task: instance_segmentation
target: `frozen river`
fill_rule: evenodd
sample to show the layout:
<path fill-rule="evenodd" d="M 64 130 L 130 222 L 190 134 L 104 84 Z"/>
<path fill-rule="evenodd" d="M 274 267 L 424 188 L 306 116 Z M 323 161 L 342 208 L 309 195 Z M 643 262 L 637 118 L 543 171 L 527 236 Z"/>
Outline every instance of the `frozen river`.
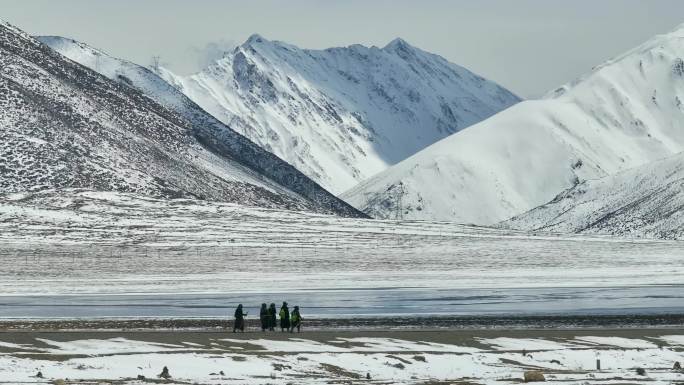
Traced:
<path fill-rule="evenodd" d="M 0 318 L 38 318 L 165 317 L 191 318 L 196 317 L 220 318 L 230 316 L 238 303 L 243 303 L 251 316 L 258 316 L 258 304 L 274 302 L 279 306 L 284 299 L 291 305 L 300 304 L 305 316 L 320 318 L 346 318 L 376 316 L 455 315 L 566 315 L 643 314 L 684 313 L 684 286 L 668 286 L 579 288 L 450 289 L 371 289 L 311 290 L 286 293 L 190 294 L 82 295 L 10 296 L 0 297 Z"/>

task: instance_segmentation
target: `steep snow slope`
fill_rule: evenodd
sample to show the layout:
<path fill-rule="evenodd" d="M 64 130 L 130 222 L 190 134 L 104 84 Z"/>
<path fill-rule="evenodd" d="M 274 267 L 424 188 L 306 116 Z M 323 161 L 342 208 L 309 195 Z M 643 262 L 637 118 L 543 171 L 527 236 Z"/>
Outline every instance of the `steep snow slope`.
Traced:
<path fill-rule="evenodd" d="M 74 40 L 53 36 L 45 36 L 36 38 L 68 58 L 98 72 L 115 81 L 138 89 L 158 103 L 177 112 L 192 124 L 194 135 L 205 145 L 217 152 L 239 160 L 245 166 L 289 189 L 312 200 L 316 206 L 349 215 L 358 215 L 349 205 L 333 196 L 292 166 L 258 146 L 216 119 L 179 91 L 153 72 L 136 64 L 109 56 L 105 53 Z"/>
<path fill-rule="evenodd" d="M 215 117 L 269 151 L 279 156 L 334 193 L 343 192 L 370 176 L 404 159 L 430 144 L 518 102 L 519 98 L 503 88 L 441 58 L 413 47 L 400 39 L 396 39 L 383 48 L 354 45 L 349 47 L 320 50 L 306 50 L 255 35 L 204 71 L 187 77 L 178 77 L 161 68 L 158 73 Z"/>
<path fill-rule="evenodd" d="M 667 159 L 651 163 L 597 180 L 586 181 L 562 193 L 550 202 L 503 223 L 502 226 L 527 230 L 537 230 L 561 232 L 577 232 L 622 235 L 680 239 L 684 238 L 684 152 Z"/>
<path fill-rule="evenodd" d="M 595 179 L 684 151 L 684 28 L 656 37 L 633 50 L 596 68 L 588 75 L 555 91 L 541 100 L 523 102 L 463 131 L 446 138 L 347 192 L 342 197 L 357 207 L 374 216 L 385 218 L 396 217 L 441 219 L 480 224 L 493 224 L 529 210 L 550 200 L 562 191 L 588 179 Z"/>
<path fill-rule="evenodd" d="M 156 103 L 133 88 L 123 86 L 71 61 L 13 27 L 0 22 L 0 171 L 0 191 L 5 192 L 70 187 L 85 187 L 103 190 L 131 191 L 164 196 L 186 196 L 264 206 L 335 212 L 350 215 L 358 213 L 333 197 L 284 162 L 271 156 L 273 164 L 310 183 L 298 189 L 289 189 L 266 177 L 241 159 L 244 153 L 214 144 L 208 130 L 203 131 L 178 114 Z M 317 193 L 329 198 L 314 202 L 303 197 L 312 186 L 318 189 Z M 243 142 L 235 143 L 237 148 L 251 144 L 243 138 Z M 271 155 L 260 150 L 257 154 L 267 159 Z"/>

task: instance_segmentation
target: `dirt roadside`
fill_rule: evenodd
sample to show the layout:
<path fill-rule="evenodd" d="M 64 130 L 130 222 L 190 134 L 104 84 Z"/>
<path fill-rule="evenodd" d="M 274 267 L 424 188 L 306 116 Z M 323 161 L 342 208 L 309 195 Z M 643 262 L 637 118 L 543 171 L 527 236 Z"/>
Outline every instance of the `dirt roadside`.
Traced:
<path fill-rule="evenodd" d="M 297 334 L 274 332 L 263 333 L 259 331 L 240 333 L 205 331 L 50 331 L 22 331 L 0 332 L 0 341 L 15 344 L 36 344 L 36 338 L 54 341 L 67 341 L 93 339 L 125 338 L 155 343 L 177 344 L 181 342 L 195 344 L 208 345 L 222 339 L 231 339 L 232 341 L 224 343 L 226 350 L 230 350 L 230 346 L 243 344 L 238 340 L 244 340 L 246 345 L 253 339 L 286 340 L 292 338 L 300 338 L 323 343 L 340 338 L 389 338 L 410 341 L 431 342 L 485 348 L 477 342 L 478 338 L 495 338 L 499 337 L 520 338 L 540 338 L 552 340 L 567 340 L 583 336 L 594 336 L 617 337 L 652 340 L 664 335 L 684 335 L 684 327 L 676 329 L 662 329 L 656 328 L 640 329 L 590 329 L 541 330 L 537 329 L 519 330 L 431 330 L 419 331 L 415 330 L 371 331 L 310 331 Z M 249 349 L 245 351 L 240 349 L 241 353 L 247 353 Z"/>
<path fill-rule="evenodd" d="M 249 321 L 246 333 L 233 333 L 227 327 L 231 325 L 230 320 L 209 319 L 123 320 L 84 320 L 0 321 L 0 341 L 16 344 L 35 344 L 36 338 L 58 341 L 89 339 L 127 338 L 158 343 L 174 343 L 185 342 L 207 345 L 220 339 L 250 340 L 264 338 L 275 340 L 283 340 L 296 337 L 319 342 L 324 342 L 343 337 L 391 338 L 412 341 L 434 342 L 466 346 L 480 347 L 476 338 L 489 338 L 504 337 L 517 338 L 572 339 L 578 336 L 604 336 L 649 339 L 665 335 L 684 335 L 684 323 L 681 315 L 661 315 L 656 316 L 532 317 L 497 317 L 394 319 L 383 318 L 348 320 L 307 320 L 302 333 L 262 332 L 254 319 Z"/>

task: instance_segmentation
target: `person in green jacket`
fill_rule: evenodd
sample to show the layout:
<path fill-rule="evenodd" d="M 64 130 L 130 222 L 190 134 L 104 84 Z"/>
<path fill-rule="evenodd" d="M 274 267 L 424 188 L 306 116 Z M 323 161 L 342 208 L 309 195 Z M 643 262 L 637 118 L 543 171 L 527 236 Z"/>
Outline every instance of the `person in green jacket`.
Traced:
<path fill-rule="evenodd" d="M 243 312 L 243 305 L 239 304 L 234 314 L 235 318 L 233 333 L 235 333 L 237 329 L 244 333 L 244 331 L 245 324 L 244 317 L 248 314 Z"/>
<path fill-rule="evenodd" d="M 280 318 L 280 322 L 281 332 L 288 330 L 289 332 L 290 324 L 290 315 L 287 302 L 283 302 L 279 314 Z"/>
<path fill-rule="evenodd" d="M 296 327 L 299 334 L 300 331 L 302 319 L 299 308 L 299 306 L 295 306 L 291 314 L 290 320 L 291 322 L 291 326 L 290 330 L 291 334 L 293 332 Z"/>
<path fill-rule="evenodd" d="M 277 323 L 277 314 L 276 307 L 275 303 L 271 303 L 268 310 L 269 320 L 269 329 L 270 331 L 274 331 Z"/>

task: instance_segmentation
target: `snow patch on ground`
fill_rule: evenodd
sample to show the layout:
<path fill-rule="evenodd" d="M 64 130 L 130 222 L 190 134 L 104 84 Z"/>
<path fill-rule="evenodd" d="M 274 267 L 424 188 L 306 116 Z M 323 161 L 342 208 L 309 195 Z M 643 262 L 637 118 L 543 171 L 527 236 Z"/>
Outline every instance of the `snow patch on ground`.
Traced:
<path fill-rule="evenodd" d="M 517 338 L 499 337 L 492 339 L 479 339 L 477 340 L 483 344 L 488 345 L 498 350 L 506 351 L 515 350 L 520 350 L 520 346 L 524 346 L 524 349 L 532 351 L 557 350 L 572 347 L 573 345 L 566 342 L 553 341 L 541 339 L 525 339 Z"/>
<path fill-rule="evenodd" d="M 140 375 L 153 380 L 165 365 L 175 381 L 203 384 L 257 384 L 267 382 L 294 382 L 304 384 L 321 384 L 343 380 L 351 383 L 366 382 L 369 375 L 373 383 L 420 384 L 430 381 L 439 382 L 466 381 L 485 384 L 495 383 L 506 385 L 519 383 L 524 371 L 534 368 L 543 372 L 550 383 L 603 384 L 618 380 L 622 383 L 642 383 L 665 384 L 682 379 L 682 373 L 671 370 L 673 363 L 682 360 L 682 353 L 667 347 L 658 349 L 626 344 L 623 338 L 583 336 L 573 340 L 533 338 L 508 338 L 478 339 L 471 341 L 491 348 L 482 350 L 465 346 L 380 338 L 341 338 L 324 343 L 301 339 L 277 340 L 260 339 L 220 340 L 226 342 L 237 342 L 257 349 L 237 350 L 224 347 L 205 350 L 199 347 L 191 352 L 174 352 L 170 347 L 180 345 L 159 344 L 123 339 L 97 340 L 78 340 L 58 343 L 64 349 L 41 348 L 42 340 L 38 340 L 32 350 L 43 352 L 29 357 L 22 356 L 23 348 L 0 354 L 0 373 L 2 380 L 26 383 L 43 383 L 60 378 L 119 381 L 123 384 L 138 384 L 136 377 Z M 578 341 L 600 342 L 602 346 L 578 345 Z M 645 368 L 646 376 L 636 375 L 635 368 Z M 45 380 L 34 378 L 37 371 L 41 371 Z M 358 349 L 359 342 L 372 350 Z M 596 360 L 601 361 L 601 370 L 596 370 Z M 679 340 L 683 336 L 663 336 Z"/>
<path fill-rule="evenodd" d="M 587 337 L 580 337 L 576 339 L 579 341 L 592 343 L 597 345 L 617 347 L 625 348 L 644 349 L 654 349 L 658 347 L 657 345 L 651 342 L 643 340 L 637 339 L 630 339 L 618 337 L 594 337 L 591 336 Z"/>

